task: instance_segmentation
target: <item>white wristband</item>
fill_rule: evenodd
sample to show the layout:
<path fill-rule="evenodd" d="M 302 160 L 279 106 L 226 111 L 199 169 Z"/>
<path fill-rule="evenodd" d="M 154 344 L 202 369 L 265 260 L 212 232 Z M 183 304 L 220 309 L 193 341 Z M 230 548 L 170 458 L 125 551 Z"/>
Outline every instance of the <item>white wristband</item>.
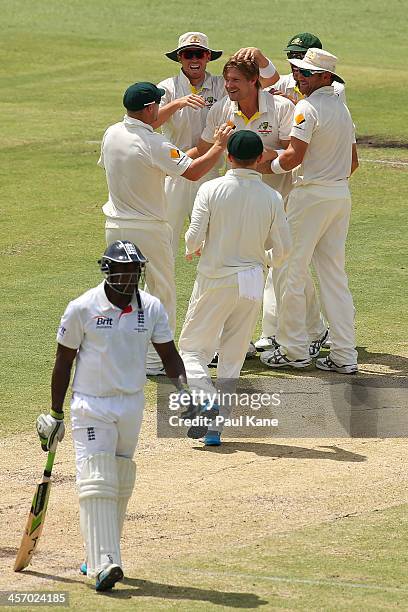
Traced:
<path fill-rule="evenodd" d="M 280 165 L 279 161 L 279 157 L 278 157 L 274 159 L 271 164 L 271 168 L 274 174 L 282 174 L 288 172 L 288 171 L 283 169 Z"/>
<path fill-rule="evenodd" d="M 276 72 L 276 68 L 273 63 L 268 59 L 270 58 L 265 58 L 269 61 L 267 66 L 263 68 L 259 68 L 259 73 L 261 78 L 268 78 L 273 76 Z"/>

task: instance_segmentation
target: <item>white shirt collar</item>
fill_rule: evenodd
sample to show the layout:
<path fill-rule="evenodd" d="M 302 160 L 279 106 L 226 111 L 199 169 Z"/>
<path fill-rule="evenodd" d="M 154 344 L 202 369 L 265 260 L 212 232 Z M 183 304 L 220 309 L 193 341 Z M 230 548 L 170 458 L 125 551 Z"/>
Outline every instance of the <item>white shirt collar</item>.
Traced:
<path fill-rule="evenodd" d="M 307 98 L 309 99 L 313 96 L 318 95 L 334 95 L 334 89 L 332 85 L 321 87 L 320 87 L 309 95 Z"/>
<path fill-rule="evenodd" d="M 244 168 L 232 168 L 234 169 L 229 169 L 226 173 L 227 175 L 231 175 L 241 177 L 256 179 L 262 180 L 262 174 L 252 169 Z"/>
<path fill-rule="evenodd" d="M 135 118 L 133 118 L 125 114 L 124 119 L 124 123 L 127 125 L 131 125 L 137 127 L 142 127 L 152 132 L 154 131 L 152 127 L 148 124 Z"/>

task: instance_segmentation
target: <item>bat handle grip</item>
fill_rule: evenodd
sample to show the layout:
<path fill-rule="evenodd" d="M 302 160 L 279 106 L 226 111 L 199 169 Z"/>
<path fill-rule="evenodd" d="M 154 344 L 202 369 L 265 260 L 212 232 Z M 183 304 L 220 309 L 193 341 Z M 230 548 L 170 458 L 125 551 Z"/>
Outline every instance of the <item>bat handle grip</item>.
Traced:
<path fill-rule="evenodd" d="M 53 452 L 49 451 L 47 460 L 46 465 L 44 471 L 44 476 L 49 477 L 51 476 L 51 474 L 54 462 L 56 452 L 55 451 Z"/>

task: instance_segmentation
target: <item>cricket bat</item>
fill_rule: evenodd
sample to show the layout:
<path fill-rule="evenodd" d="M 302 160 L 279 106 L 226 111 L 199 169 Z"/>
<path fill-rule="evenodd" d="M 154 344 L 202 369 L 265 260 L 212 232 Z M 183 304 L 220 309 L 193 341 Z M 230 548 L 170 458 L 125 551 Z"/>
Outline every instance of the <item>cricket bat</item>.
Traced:
<path fill-rule="evenodd" d="M 14 571 L 19 572 L 28 566 L 37 547 L 43 528 L 47 508 L 51 485 L 51 474 L 56 452 L 49 451 L 47 460 L 41 481 L 37 484 L 31 508 L 14 565 Z"/>

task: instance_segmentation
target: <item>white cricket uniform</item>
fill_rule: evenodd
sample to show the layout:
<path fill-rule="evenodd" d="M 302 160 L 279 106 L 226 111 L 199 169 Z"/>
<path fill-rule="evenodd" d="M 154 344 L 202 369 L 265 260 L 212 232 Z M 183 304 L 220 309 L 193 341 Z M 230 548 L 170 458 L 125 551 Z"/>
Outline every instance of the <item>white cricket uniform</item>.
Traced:
<path fill-rule="evenodd" d="M 167 140 L 174 143 L 178 148 L 184 151 L 196 146 L 206 123 L 208 112 L 214 103 L 226 95 L 224 76 L 214 76 L 206 72 L 204 81 L 200 87 L 195 88 L 181 70 L 179 75 L 166 79 L 157 85 L 166 91 L 161 100 L 160 106 L 163 106 L 177 99 L 193 93 L 203 98 L 206 103 L 205 107 L 198 109 L 187 107 L 175 112 L 161 127 L 162 132 Z M 165 182 L 165 188 L 168 204 L 168 219 L 173 231 L 173 254 L 177 255 L 179 242 L 185 219 L 191 215 L 194 199 L 200 185 L 207 180 L 218 177 L 224 165 L 222 158 L 213 168 L 213 169 L 198 181 L 189 181 L 181 177 L 167 176 Z"/>
<path fill-rule="evenodd" d="M 97 453 L 107 453 L 131 458 L 135 450 L 141 425 L 144 405 L 145 363 L 149 340 L 162 344 L 174 339 L 169 327 L 167 314 L 160 300 L 143 291 L 139 291 L 144 311 L 139 312 L 135 294 L 128 306 L 123 310 L 111 303 L 106 296 L 103 282 L 70 302 L 62 316 L 57 335 L 58 343 L 69 348 L 78 350 L 72 388 L 71 417 L 78 475 L 86 458 Z"/>
<path fill-rule="evenodd" d="M 249 130 L 258 134 L 262 140 L 264 146 L 273 149 L 280 148 L 279 141 L 289 140 L 293 118 L 294 104 L 282 97 L 272 95 L 259 89 L 258 98 L 258 111 L 249 119 L 241 112 L 237 103 L 226 96 L 214 105 L 208 114 L 206 125 L 201 137 L 205 142 L 213 143 L 215 128 L 225 122 L 232 121 L 238 130 Z M 285 198 L 291 189 L 291 179 L 290 174 L 284 175 L 263 175 L 263 181 L 276 190 Z"/>
<path fill-rule="evenodd" d="M 353 364 L 357 362 L 357 353 L 355 349 L 354 308 L 345 271 L 345 245 L 350 217 L 351 203 L 348 181 L 351 169 L 352 146 L 355 141 L 354 126 L 348 109 L 335 94 L 331 85 L 318 89 L 297 104 L 291 135 L 309 144 L 306 153 L 297 175 L 296 182 L 288 200 L 287 212 L 293 243 L 293 247 L 288 262 L 286 285 L 282 300 L 277 339 L 291 360 L 308 358 L 309 339 L 305 323 L 306 311 L 305 286 L 309 271 L 309 266 L 312 261 L 319 280 L 322 307 L 329 322 L 332 342 L 330 356 L 337 365 Z"/>
<path fill-rule="evenodd" d="M 146 290 L 160 299 L 168 314 L 170 327 L 174 334 L 176 323 L 176 295 L 174 265 L 172 250 L 172 231 L 167 219 L 167 203 L 164 187 L 165 175 L 179 176 L 185 172 L 193 161 L 176 146 L 167 140 L 164 136 L 155 132 L 151 126 L 125 115 L 124 120 L 108 128 L 104 135 L 98 164 L 105 169 L 109 192 L 108 202 L 102 207 L 106 218 L 106 240 L 108 244 L 116 240 L 128 240 L 136 244 L 149 261 L 146 267 Z M 153 368 L 161 367 L 161 360 L 150 345 L 147 358 L 147 366 Z"/>
<path fill-rule="evenodd" d="M 262 331 L 262 337 L 272 337 L 276 335 L 278 326 L 279 314 L 283 277 L 285 273 L 284 267 L 276 271 L 270 269 L 268 275 L 265 286 L 263 308 Z M 315 288 L 311 277 L 307 279 L 305 291 L 307 306 L 306 326 L 310 338 L 313 340 L 319 339 L 326 328 L 326 324 L 320 312 L 320 308 L 315 296 Z M 292 73 L 286 75 L 282 75 L 277 83 L 273 84 L 273 89 L 277 89 L 288 95 L 297 102 L 304 98 L 297 85 Z M 335 94 L 346 104 L 345 88 L 344 85 L 336 81 L 331 84 Z M 296 171 L 292 172 L 292 181 Z M 265 90 L 269 91 L 270 87 Z"/>
<path fill-rule="evenodd" d="M 290 96 L 297 102 L 304 98 L 297 85 L 292 73 L 290 73 L 285 75 L 281 75 L 277 83 L 273 85 L 273 89 L 279 90 L 283 93 Z M 332 85 L 334 92 L 340 99 L 346 105 L 346 100 L 345 89 L 344 84 L 337 81 L 333 81 Z"/>
<path fill-rule="evenodd" d="M 219 352 L 217 372 L 218 378 L 229 379 L 238 379 L 252 333 L 255 326 L 261 303 L 267 257 L 266 251 L 272 249 L 274 265 L 281 265 L 290 250 L 290 238 L 281 195 L 262 182 L 262 174 L 250 169 L 231 169 L 223 177 L 207 182 L 200 187 L 194 204 L 190 226 L 185 236 L 187 252 L 192 253 L 202 246 L 202 252 L 197 269 L 197 275 L 179 342 L 179 346 L 190 384 L 208 391 L 212 390 L 207 366 L 217 348 Z"/>
<path fill-rule="evenodd" d="M 288 140 L 293 120 L 294 104 L 283 97 L 273 96 L 266 91 L 260 90 L 258 96 L 258 112 L 248 120 L 240 110 L 237 102 L 233 102 L 227 96 L 212 108 L 207 119 L 207 125 L 202 135 L 202 139 L 208 142 L 214 142 L 213 135 L 215 126 L 228 121 L 232 121 L 238 130 L 248 129 L 258 134 L 261 138 L 265 147 L 275 149 L 280 147 L 279 141 Z M 271 268 L 268 273 L 265 286 L 263 316 L 263 336 L 275 335 L 278 319 L 277 292 L 274 288 L 273 272 Z M 279 192 L 283 198 L 287 197 L 292 187 L 292 176 L 288 173 L 283 175 L 263 175 L 263 181 Z"/>

